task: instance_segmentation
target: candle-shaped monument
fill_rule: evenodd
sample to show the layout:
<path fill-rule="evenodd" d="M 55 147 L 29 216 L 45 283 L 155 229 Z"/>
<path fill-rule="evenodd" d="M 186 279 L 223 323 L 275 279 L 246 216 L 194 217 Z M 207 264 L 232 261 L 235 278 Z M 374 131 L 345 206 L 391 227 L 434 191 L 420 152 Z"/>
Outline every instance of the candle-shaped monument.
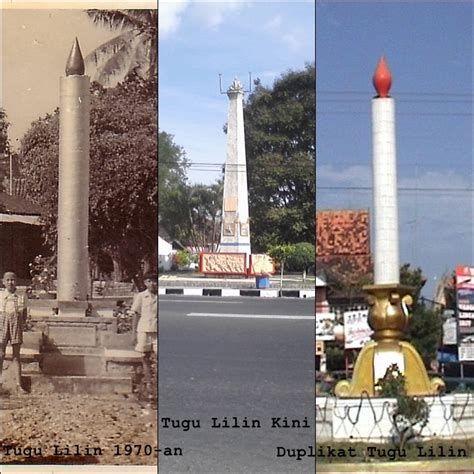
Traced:
<path fill-rule="evenodd" d="M 57 229 L 58 233 L 57 255 L 58 265 L 58 291 L 57 295 L 60 315 L 84 315 L 87 304 L 88 280 L 88 218 L 89 196 L 89 155 L 90 79 L 85 74 L 84 60 L 76 37 L 66 64 L 66 76 L 60 78 L 60 119 L 59 164 L 58 215 Z"/>
<path fill-rule="evenodd" d="M 227 91 L 229 102 L 227 133 L 227 153 L 224 174 L 223 208 L 222 217 L 222 227 L 219 252 L 234 252 L 251 254 L 249 220 L 247 177 L 244 128 L 243 107 L 244 88 L 236 78 Z"/>
<path fill-rule="evenodd" d="M 396 364 L 405 377 L 406 383 L 406 390 L 409 395 L 425 395 L 437 393 L 445 384 L 440 378 L 429 379 L 424 363 L 415 348 L 405 340 L 405 333 L 411 318 L 409 310 L 413 300 L 411 296 L 412 288 L 399 284 L 398 218 L 395 129 L 395 112 L 394 99 L 388 96 L 393 78 L 383 56 L 379 62 L 373 77 L 373 83 L 378 95 L 372 99 L 373 148 L 373 209 L 374 231 L 374 285 L 365 286 L 369 308 L 369 325 L 374 331 L 373 340 L 365 345 L 358 356 L 354 370 L 352 381 L 342 381 L 337 384 L 335 392 L 338 397 L 360 396 L 365 392 L 372 396 L 376 395 L 376 382 L 384 376 L 389 365 Z"/>

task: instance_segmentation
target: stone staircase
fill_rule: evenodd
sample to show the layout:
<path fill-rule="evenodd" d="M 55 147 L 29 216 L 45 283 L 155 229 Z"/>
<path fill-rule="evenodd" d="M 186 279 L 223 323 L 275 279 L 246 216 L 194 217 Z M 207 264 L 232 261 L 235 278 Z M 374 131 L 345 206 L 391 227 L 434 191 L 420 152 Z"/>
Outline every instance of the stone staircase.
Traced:
<path fill-rule="evenodd" d="M 24 332 L 24 341 L 20 354 L 22 365 L 22 385 L 27 391 L 42 390 L 53 390 L 57 392 L 100 394 L 114 393 L 131 394 L 140 381 L 142 362 L 141 354 L 133 351 L 132 334 L 116 334 L 116 318 L 107 316 L 89 317 L 63 317 L 37 314 L 32 317 L 33 331 Z M 10 371 L 12 354 L 10 344 L 7 348 L 4 366 L 4 387 L 8 389 L 16 385 L 15 370 Z"/>

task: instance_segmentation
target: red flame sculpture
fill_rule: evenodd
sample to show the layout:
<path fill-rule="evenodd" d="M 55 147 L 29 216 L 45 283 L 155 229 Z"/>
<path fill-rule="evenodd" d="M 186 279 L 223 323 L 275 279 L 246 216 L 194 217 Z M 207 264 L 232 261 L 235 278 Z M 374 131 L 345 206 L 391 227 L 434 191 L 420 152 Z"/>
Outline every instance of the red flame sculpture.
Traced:
<path fill-rule="evenodd" d="M 376 69 L 373 76 L 373 84 L 377 92 L 377 96 L 381 98 L 389 97 L 389 92 L 392 82 L 392 78 L 390 70 L 383 55 L 380 59 Z"/>

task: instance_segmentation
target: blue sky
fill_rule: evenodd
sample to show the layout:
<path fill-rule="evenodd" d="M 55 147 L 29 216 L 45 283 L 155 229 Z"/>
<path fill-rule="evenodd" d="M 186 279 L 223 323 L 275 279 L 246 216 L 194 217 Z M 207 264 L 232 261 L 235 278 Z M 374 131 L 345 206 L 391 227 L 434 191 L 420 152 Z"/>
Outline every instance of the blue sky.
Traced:
<path fill-rule="evenodd" d="M 159 121 L 160 129 L 173 135 L 176 143 L 184 148 L 188 158 L 192 164 L 188 172 L 190 182 L 212 183 L 221 177 L 221 165 L 225 162 L 226 138 L 222 128 L 227 120 L 228 98 L 219 92 L 219 73 L 223 73 L 222 80 L 223 90 L 227 88 L 236 76 L 248 88 L 248 71 L 252 72 L 252 78 L 260 78 L 264 85 L 272 85 L 274 80 L 289 69 L 302 70 L 307 62 L 314 62 L 315 42 L 314 1 L 281 1 L 277 2 L 259 1 L 247 2 L 237 1 L 215 2 L 183 1 L 160 1 L 159 88 Z M 217 164 L 214 166 L 203 166 L 198 163 Z"/>
<path fill-rule="evenodd" d="M 457 264 L 474 265 L 473 141 L 473 2 L 352 2 L 339 2 L 318 2 L 316 7 L 317 129 L 317 208 L 371 208 L 371 189 L 346 189 L 371 186 L 371 165 L 372 155 L 370 102 L 374 94 L 372 76 L 380 56 L 385 55 L 393 76 L 391 95 L 396 100 L 397 120 L 397 147 L 401 262 L 421 267 L 428 279 L 424 294 L 431 299 L 438 280 L 445 271 L 451 272 Z M 419 188 L 415 192 L 406 188 Z"/>

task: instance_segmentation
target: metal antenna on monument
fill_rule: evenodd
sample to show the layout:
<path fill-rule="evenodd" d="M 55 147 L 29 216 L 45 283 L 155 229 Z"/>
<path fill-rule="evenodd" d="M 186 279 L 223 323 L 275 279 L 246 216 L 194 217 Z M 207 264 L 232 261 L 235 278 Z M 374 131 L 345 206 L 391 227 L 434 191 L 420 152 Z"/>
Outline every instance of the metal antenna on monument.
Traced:
<path fill-rule="evenodd" d="M 222 73 L 219 73 L 219 84 L 220 94 L 227 94 L 227 91 L 223 91 L 222 88 Z M 252 85 L 251 76 L 251 72 L 249 72 L 249 88 L 250 89 L 242 91 L 245 93 L 251 93 L 252 91 Z"/>

